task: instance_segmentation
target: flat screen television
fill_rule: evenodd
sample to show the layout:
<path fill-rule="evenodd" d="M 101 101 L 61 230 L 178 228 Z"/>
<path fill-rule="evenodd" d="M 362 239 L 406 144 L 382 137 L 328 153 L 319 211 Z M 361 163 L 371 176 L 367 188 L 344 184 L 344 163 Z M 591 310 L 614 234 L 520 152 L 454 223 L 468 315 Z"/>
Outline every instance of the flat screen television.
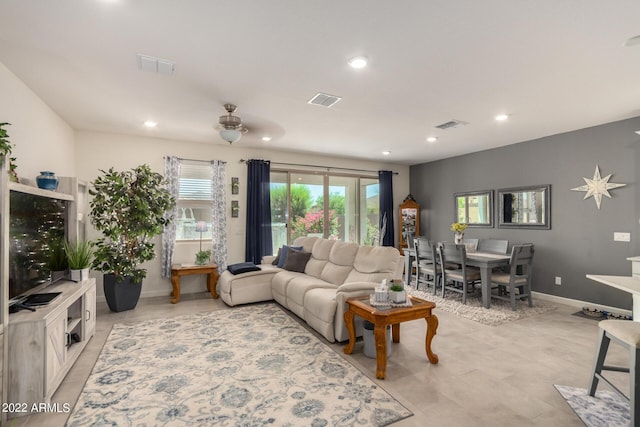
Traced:
<path fill-rule="evenodd" d="M 49 265 L 52 243 L 66 240 L 66 205 L 65 201 L 53 198 L 11 190 L 10 194 L 9 215 L 9 305 L 19 302 L 29 295 L 40 291 L 52 283 L 51 267 Z"/>

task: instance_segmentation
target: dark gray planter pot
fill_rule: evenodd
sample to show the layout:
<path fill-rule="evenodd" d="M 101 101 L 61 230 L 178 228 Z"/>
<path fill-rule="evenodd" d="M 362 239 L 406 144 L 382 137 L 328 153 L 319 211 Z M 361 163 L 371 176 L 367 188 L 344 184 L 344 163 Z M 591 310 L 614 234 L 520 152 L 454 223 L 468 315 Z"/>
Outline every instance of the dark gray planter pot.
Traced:
<path fill-rule="evenodd" d="M 111 274 L 103 274 L 103 287 L 106 301 L 111 311 L 116 312 L 120 312 L 134 309 L 138 303 L 141 292 L 142 282 L 138 283 L 133 282 L 131 276 L 124 276 L 123 280 L 118 282 L 115 275 Z"/>

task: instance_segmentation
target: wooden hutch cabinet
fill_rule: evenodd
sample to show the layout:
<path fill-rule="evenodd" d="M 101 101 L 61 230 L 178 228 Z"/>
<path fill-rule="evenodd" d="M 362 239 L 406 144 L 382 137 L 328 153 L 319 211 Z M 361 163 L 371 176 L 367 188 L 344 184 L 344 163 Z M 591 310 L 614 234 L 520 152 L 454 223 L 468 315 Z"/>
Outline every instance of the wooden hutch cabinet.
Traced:
<path fill-rule="evenodd" d="M 400 246 L 399 248 L 402 255 L 403 253 L 403 249 L 408 247 L 407 240 L 408 236 L 416 236 L 420 235 L 420 206 L 410 193 L 399 206 L 399 218 L 400 224 L 399 228 L 400 232 Z"/>

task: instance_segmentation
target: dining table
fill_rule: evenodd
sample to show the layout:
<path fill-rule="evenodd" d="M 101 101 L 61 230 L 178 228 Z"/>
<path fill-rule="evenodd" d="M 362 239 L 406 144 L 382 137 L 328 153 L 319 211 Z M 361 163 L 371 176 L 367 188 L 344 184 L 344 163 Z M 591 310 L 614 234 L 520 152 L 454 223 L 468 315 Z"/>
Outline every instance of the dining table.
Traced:
<path fill-rule="evenodd" d="M 480 270 L 481 278 L 481 283 L 482 305 L 486 308 L 490 308 L 491 300 L 491 276 L 493 268 L 501 267 L 509 265 L 511 254 L 488 252 L 467 252 L 466 265 L 476 267 Z M 412 262 L 415 257 L 415 249 L 404 248 L 403 250 L 405 257 L 405 285 L 410 285 L 412 278 Z"/>

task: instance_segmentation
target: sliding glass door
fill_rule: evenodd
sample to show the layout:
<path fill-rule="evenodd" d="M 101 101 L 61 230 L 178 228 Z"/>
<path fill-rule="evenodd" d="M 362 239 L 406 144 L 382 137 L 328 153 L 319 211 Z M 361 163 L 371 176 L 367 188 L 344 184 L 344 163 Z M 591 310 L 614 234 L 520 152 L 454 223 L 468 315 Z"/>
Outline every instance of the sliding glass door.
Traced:
<path fill-rule="evenodd" d="M 378 179 L 374 178 L 294 171 L 271 171 L 271 205 L 274 254 L 284 244 L 293 242 L 298 236 L 315 236 L 370 245 L 377 244 L 378 210 Z"/>

